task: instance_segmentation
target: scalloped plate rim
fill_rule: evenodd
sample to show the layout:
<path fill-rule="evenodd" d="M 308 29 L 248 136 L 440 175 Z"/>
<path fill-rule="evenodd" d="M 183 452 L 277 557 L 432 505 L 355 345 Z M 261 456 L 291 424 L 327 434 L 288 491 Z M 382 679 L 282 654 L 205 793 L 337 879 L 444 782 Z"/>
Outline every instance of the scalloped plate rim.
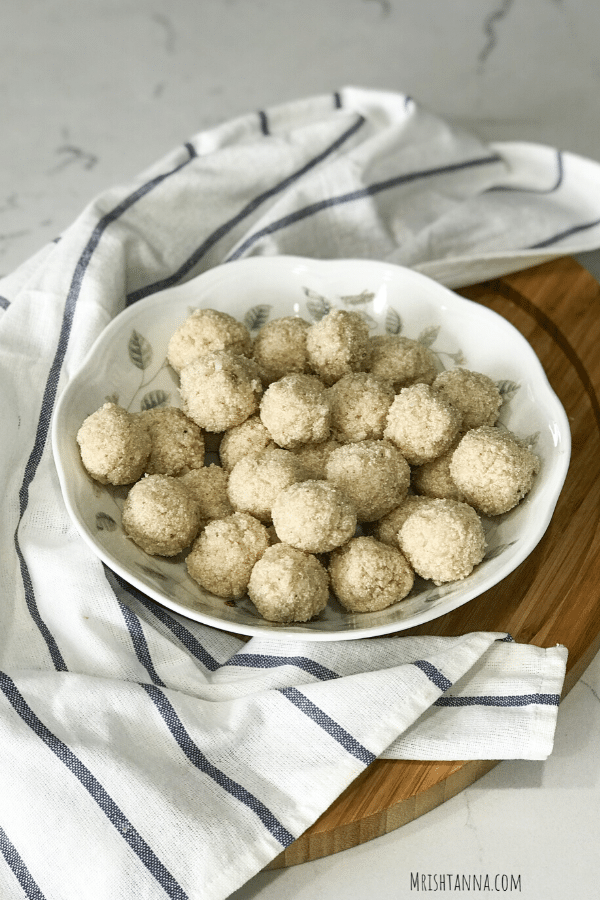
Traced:
<path fill-rule="evenodd" d="M 87 545 L 108 567 L 163 607 L 186 618 L 230 632 L 251 636 L 275 636 L 282 639 L 314 641 L 351 640 L 400 632 L 440 617 L 463 605 L 498 583 L 526 559 L 540 541 L 550 522 L 568 470 L 571 448 L 568 418 L 533 349 L 524 336 L 499 314 L 462 297 L 419 272 L 383 261 L 356 259 L 319 260 L 296 256 L 253 257 L 217 266 L 178 285 L 161 290 L 125 309 L 112 319 L 97 338 L 58 399 L 52 423 L 52 446 L 63 497 L 70 516 Z M 543 385 L 558 431 L 554 439 L 560 446 L 559 459 L 555 460 L 553 490 L 536 522 L 536 527 L 520 543 L 500 577 L 494 577 L 489 584 L 469 586 L 465 580 L 465 591 L 424 608 L 406 619 L 336 630 L 315 630 L 314 624 L 283 626 L 261 620 L 256 624 L 235 621 L 225 616 L 192 610 L 147 582 L 100 543 L 88 526 L 72 496 L 69 474 L 62 452 L 64 424 L 74 395 L 100 365 L 100 351 L 143 313 L 174 302 L 181 306 L 188 300 L 207 307 L 206 295 L 238 275 L 272 273 L 276 276 L 289 275 L 290 271 L 318 273 L 319 277 L 333 277 L 341 267 L 347 275 L 369 271 L 377 273 L 385 281 L 399 279 L 407 285 L 434 294 L 441 310 L 448 306 L 482 322 L 495 324 L 514 341 L 534 371 L 536 379 Z M 201 288 L 201 301 L 196 294 Z M 357 620 L 355 615 L 346 618 Z"/>

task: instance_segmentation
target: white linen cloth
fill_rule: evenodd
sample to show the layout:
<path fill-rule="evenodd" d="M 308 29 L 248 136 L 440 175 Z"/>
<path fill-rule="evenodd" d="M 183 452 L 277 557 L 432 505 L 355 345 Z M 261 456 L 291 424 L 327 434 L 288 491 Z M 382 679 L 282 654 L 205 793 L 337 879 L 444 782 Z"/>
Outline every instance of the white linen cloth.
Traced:
<path fill-rule="evenodd" d="M 101 330 L 126 304 L 229 260 L 260 254 L 377 258 L 414 267 L 452 287 L 600 245 L 600 166 L 550 147 L 514 143 L 487 145 L 432 115 L 402 94 L 346 88 L 334 95 L 308 98 L 238 118 L 194 136 L 135 180 L 96 197 L 61 237 L 0 282 L 0 487 L 4 501 L 0 538 L 0 897 L 59 900 L 191 898 L 224 899 L 304 831 L 364 768 L 382 754 L 405 759 L 545 758 L 551 751 L 568 649 L 520 646 L 503 634 L 476 633 L 456 638 L 404 637 L 324 643 L 240 639 L 171 614 L 117 579 L 82 542 L 64 509 L 50 447 L 49 430 L 55 401 Z"/>

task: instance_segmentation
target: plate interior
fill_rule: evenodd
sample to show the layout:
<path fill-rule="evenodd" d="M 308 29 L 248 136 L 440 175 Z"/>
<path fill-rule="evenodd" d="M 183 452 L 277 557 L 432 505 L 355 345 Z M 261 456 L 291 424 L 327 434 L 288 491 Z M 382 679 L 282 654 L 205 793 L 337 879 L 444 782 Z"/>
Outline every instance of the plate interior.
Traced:
<path fill-rule="evenodd" d="M 570 453 L 570 435 L 567 417 L 529 343 L 508 321 L 484 307 L 463 298 L 419 273 L 386 263 L 357 260 L 318 261 L 292 257 L 252 258 L 216 267 L 182 285 L 154 294 L 120 313 L 100 335 L 80 369 L 61 395 L 52 425 L 53 448 L 64 499 L 76 527 L 93 551 L 122 578 L 171 610 L 189 618 L 241 634 L 273 634 L 294 639 L 323 640 L 351 639 L 400 631 L 443 615 L 492 587 L 517 567 L 537 545 L 548 525 L 567 472 Z M 488 545 L 485 559 L 466 579 L 438 587 L 418 578 L 407 599 L 376 613 L 348 614 L 334 598 L 319 618 L 305 624 L 279 625 L 263 620 L 249 599 L 225 600 L 203 590 L 188 576 L 183 555 L 170 559 L 148 556 L 122 533 L 121 513 L 128 488 L 103 486 L 89 478 L 82 465 L 75 437 L 83 420 L 109 399 L 133 412 L 159 405 L 180 405 L 177 376 L 165 360 L 169 337 L 194 308 L 213 307 L 243 320 L 254 334 L 267 320 L 286 315 L 298 315 L 313 323 L 335 307 L 360 312 L 373 334 L 400 334 L 421 341 L 434 351 L 441 371 L 459 365 L 488 374 L 500 387 L 503 397 L 499 423 L 532 443 L 543 464 L 530 493 L 515 509 L 502 516 L 483 520 Z"/>

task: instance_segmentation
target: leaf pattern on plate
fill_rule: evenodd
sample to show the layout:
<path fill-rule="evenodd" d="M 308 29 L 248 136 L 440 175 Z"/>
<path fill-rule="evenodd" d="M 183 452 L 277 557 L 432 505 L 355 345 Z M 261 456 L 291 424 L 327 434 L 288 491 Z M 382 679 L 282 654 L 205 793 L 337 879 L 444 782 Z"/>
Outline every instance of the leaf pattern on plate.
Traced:
<path fill-rule="evenodd" d="M 167 392 L 163 390 L 155 390 L 145 394 L 140 403 L 140 409 L 144 411 L 155 408 L 166 406 L 169 404 L 171 395 Z"/>
<path fill-rule="evenodd" d="M 360 294 L 352 295 L 344 295 L 340 296 L 341 300 L 348 305 L 357 305 L 366 304 L 370 302 L 374 299 L 375 295 L 374 293 L 365 289 Z"/>
<path fill-rule="evenodd" d="M 535 447 L 539 440 L 540 432 L 538 431 L 528 436 L 519 439 L 520 443 L 529 448 Z"/>
<path fill-rule="evenodd" d="M 148 575 L 156 578 L 165 583 L 169 583 L 173 580 L 166 575 L 156 569 L 138 563 L 139 568 Z"/>
<path fill-rule="evenodd" d="M 377 328 L 370 332 L 397 336 L 406 334 L 434 352 L 442 369 L 465 364 L 465 355 L 456 342 L 461 343 L 460 334 L 446 334 L 441 318 L 427 317 L 424 309 L 409 303 L 406 307 L 399 294 L 394 300 L 395 310 L 377 280 L 373 280 L 374 288 L 369 290 L 370 277 L 361 275 L 355 281 L 338 283 L 328 273 L 311 275 L 310 270 L 298 280 L 297 271 L 280 299 L 279 295 L 248 290 L 245 297 L 227 298 L 222 305 L 248 326 L 253 337 L 264 324 L 279 315 L 300 315 L 311 323 L 317 322 L 334 309 L 353 311 Z M 181 565 L 183 559 L 164 562 L 146 555 L 122 537 L 121 512 L 129 487 L 106 487 L 90 478 L 86 496 L 85 516 L 98 546 L 112 549 L 116 543 L 133 578 L 143 578 L 141 587 L 152 584 L 160 596 L 174 600 L 194 616 L 199 613 L 222 619 L 224 627 L 233 622 L 252 623 L 268 632 L 289 630 L 285 624 L 271 626 L 260 616 L 247 597 L 226 601 L 187 583 L 189 579 Z M 167 336 L 153 317 L 131 315 L 119 332 L 118 341 L 104 350 L 112 360 L 118 351 L 118 362 L 113 368 L 121 380 L 115 381 L 107 377 L 98 385 L 99 399 L 108 391 L 107 401 L 118 403 L 133 411 L 177 404 L 179 377 L 165 359 Z M 417 578 L 412 592 L 391 614 L 399 628 L 405 627 L 404 620 L 429 609 L 434 617 L 441 612 L 448 597 L 461 592 L 462 585 L 435 586 L 432 582 Z M 485 578 L 488 570 L 495 571 L 513 551 L 515 531 L 509 521 L 498 534 L 496 522 L 486 526 L 488 549 L 480 576 Z M 525 375 L 518 367 L 497 375 L 511 375 L 515 380 L 497 381 L 498 388 L 506 405 L 506 423 L 499 422 L 498 427 L 508 430 L 512 416 L 526 402 Z M 386 616 L 348 616 L 335 602 L 317 617 L 320 623 L 318 631 L 329 632 L 370 626 Z M 189 295 L 173 311 L 170 302 L 168 313 L 174 329 L 200 306 L 189 304 Z M 547 434 L 542 430 L 520 440 L 533 445 L 543 458 Z M 467 358 L 476 339 L 469 333 L 463 337 Z M 535 417 L 527 426 L 532 432 L 541 425 Z M 105 366 L 104 376 L 112 375 L 112 366 Z M 309 624 L 291 630 L 311 629 Z M 95 396 L 90 412 L 98 405 Z"/>
<path fill-rule="evenodd" d="M 272 306 L 268 304 L 260 304 L 250 308 L 246 313 L 244 317 L 244 323 L 251 332 L 259 329 L 266 323 L 269 318 Z"/>
<path fill-rule="evenodd" d="M 385 321 L 385 333 L 391 335 L 399 335 L 402 331 L 403 325 L 402 320 L 398 312 L 390 306 L 386 314 Z"/>
<path fill-rule="evenodd" d="M 431 347 L 437 339 L 440 330 L 440 326 L 431 326 L 424 329 L 418 336 L 417 341 L 425 347 Z"/>
<path fill-rule="evenodd" d="M 117 524 L 115 520 L 109 515 L 103 512 L 98 512 L 96 515 L 96 527 L 98 531 L 115 531 L 117 528 Z"/>
<path fill-rule="evenodd" d="M 465 363 L 465 358 L 464 354 L 461 349 L 453 353 L 447 353 L 447 356 L 453 361 L 455 365 L 461 365 Z"/>
<path fill-rule="evenodd" d="M 330 312 L 331 308 L 330 302 L 322 295 L 307 287 L 303 287 L 303 290 L 307 298 L 307 308 L 313 320 L 318 321 Z"/>
<path fill-rule="evenodd" d="M 510 402 L 521 388 L 519 383 L 509 380 L 503 380 L 496 383 L 496 385 L 505 403 Z"/>
<path fill-rule="evenodd" d="M 484 560 L 486 561 L 494 559 L 499 556 L 514 544 L 516 543 L 516 541 L 512 541 L 507 543 L 501 544 L 489 549 L 484 556 Z"/>
<path fill-rule="evenodd" d="M 131 362 L 139 369 L 144 370 L 149 366 L 152 360 L 153 353 L 152 346 L 143 335 L 134 329 L 131 334 L 128 344 L 128 351 Z"/>
<path fill-rule="evenodd" d="M 423 592 L 422 596 L 423 602 L 430 604 L 435 602 L 441 599 L 443 595 L 441 589 L 437 588 L 438 589 L 433 589 Z"/>

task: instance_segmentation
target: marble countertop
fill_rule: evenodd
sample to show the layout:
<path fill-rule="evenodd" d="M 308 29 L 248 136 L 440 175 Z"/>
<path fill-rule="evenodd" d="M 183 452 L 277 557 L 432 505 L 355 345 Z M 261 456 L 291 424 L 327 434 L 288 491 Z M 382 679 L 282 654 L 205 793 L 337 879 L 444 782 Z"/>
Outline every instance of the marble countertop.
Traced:
<path fill-rule="evenodd" d="M 332 91 L 346 84 L 406 92 L 434 112 L 488 140 L 523 140 L 547 143 L 600 161 L 600 68 L 596 41 L 600 30 L 600 5 L 590 0 L 455 0 L 441 4 L 438 0 L 175 0 L 167 6 L 145 0 L 91 0 L 76 4 L 64 0 L 3 0 L 0 36 L 0 79 L 3 101 L 3 126 L 0 144 L 0 274 L 7 274 L 60 232 L 98 192 L 129 179 L 196 132 L 233 116 L 299 97 Z M 471 882 L 470 893 L 514 893 L 530 900 L 597 897 L 600 868 L 595 836 L 600 822 L 600 655 L 560 706 L 554 753 L 546 762 L 504 762 L 452 800 L 391 834 L 319 861 L 257 876 L 232 896 L 237 900 L 325 900 L 343 896 L 348 900 L 398 900 L 429 891 L 449 894 Z M 589 252 L 578 259 L 600 278 L 600 252 Z"/>

